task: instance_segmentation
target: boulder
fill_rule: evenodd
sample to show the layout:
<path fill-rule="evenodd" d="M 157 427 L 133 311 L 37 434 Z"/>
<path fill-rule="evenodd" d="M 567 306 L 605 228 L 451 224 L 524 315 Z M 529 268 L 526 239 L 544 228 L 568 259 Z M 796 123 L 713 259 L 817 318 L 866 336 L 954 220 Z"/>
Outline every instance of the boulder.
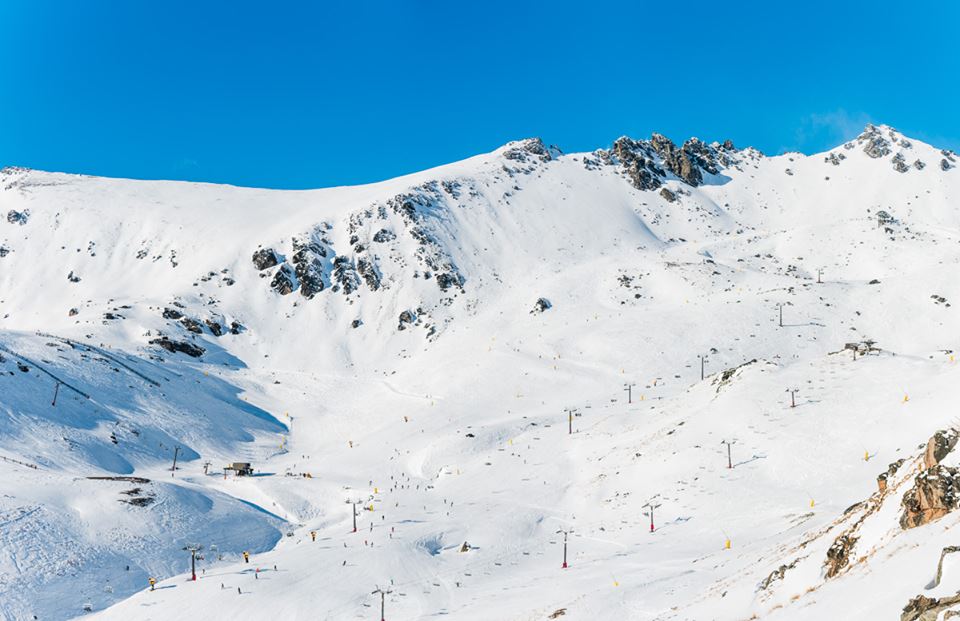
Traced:
<path fill-rule="evenodd" d="M 660 189 L 660 196 L 666 200 L 671 203 L 676 202 L 677 198 L 676 194 L 667 188 L 665 187 Z"/>
<path fill-rule="evenodd" d="M 542 297 L 535 302 L 534 308 L 529 312 L 532 314 L 538 314 L 550 309 L 552 306 L 551 302 L 547 299 Z"/>

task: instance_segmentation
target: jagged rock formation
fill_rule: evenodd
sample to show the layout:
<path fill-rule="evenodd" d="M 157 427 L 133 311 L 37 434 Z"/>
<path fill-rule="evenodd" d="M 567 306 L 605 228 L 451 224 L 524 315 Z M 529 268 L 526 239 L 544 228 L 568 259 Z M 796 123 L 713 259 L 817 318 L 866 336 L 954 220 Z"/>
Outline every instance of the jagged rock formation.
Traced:
<path fill-rule="evenodd" d="M 944 465 L 940 463 L 952 450 L 956 446 L 958 438 L 958 430 L 950 429 L 936 432 L 929 440 L 924 454 L 923 463 L 925 469 L 915 477 L 913 487 L 906 492 L 902 500 L 903 512 L 900 519 L 900 525 L 904 530 L 926 524 L 942 517 L 956 509 L 960 500 L 960 469 Z"/>
<path fill-rule="evenodd" d="M 869 123 L 865 128 L 864 132 L 856 140 L 863 145 L 863 151 L 871 158 L 879 158 L 891 154 L 890 143 L 882 134 L 881 129 Z"/>

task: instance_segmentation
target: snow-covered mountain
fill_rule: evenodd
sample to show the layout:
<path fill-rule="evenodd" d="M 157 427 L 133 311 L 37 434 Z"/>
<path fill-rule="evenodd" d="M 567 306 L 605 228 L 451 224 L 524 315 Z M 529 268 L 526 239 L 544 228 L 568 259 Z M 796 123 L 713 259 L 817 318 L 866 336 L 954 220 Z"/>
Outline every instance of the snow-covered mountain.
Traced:
<path fill-rule="evenodd" d="M 951 557 L 960 493 L 955 434 L 960 244 L 958 157 L 882 126 L 868 126 L 858 138 L 822 154 L 769 156 L 725 142 L 618 139 L 609 149 L 568 155 L 533 138 L 454 164 L 375 184 L 308 191 L 275 191 L 190 183 L 108 179 L 8 168 L 0 172 L 0 614 L 11 619 L 65 619 L 96 612 L 103 619 L 171 619 L 188 609 L 204 618 L 378 619 L 381 586 L 388 619 L 607 619 L 892 618 L 927 619 L 960 606 L 960 571 Z M 198 582 L 189 581 L 190 544 L 203 545 Z M 231 462 L 251 462 L 255 477 L 224 475 Z M 568 564 L 562 570 L 564 530 L 568 530 Z M 361 532 L 351 532 L 355 500 Z"/>

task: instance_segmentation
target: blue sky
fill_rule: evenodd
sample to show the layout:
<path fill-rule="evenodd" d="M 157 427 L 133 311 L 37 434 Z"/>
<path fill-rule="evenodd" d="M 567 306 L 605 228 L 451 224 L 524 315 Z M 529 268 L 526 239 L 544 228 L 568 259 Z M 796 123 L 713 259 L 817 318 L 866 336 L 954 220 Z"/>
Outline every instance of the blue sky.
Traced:
<path fill-rule="evenodd" d="M 0 14 L 0 164 L 110 176 L 195 180 L 281 188 L 306 188 L 376 181 L 488 151 L 510 140 L 537 135 L 569 152 L 606 146 L 621 134 L 644 138 L 656 130 L 680 142 L 691 135 L 755 146 L 768 153 L 823 150 L 857 134 L 866 121 L 886 122 L 917 138 L 948 148 L 960 148 L 960 47 L 960 3 L 915 1 L 698 2 L 434 1 L 419 0 L 294 2 L 97 0 L 2 0 Z"/>

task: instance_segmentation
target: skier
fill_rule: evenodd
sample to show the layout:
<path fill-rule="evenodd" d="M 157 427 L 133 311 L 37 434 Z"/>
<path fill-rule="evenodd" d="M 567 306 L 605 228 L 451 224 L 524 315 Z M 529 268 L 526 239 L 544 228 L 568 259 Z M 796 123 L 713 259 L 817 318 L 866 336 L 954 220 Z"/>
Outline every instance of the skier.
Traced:
<path fill-rule="evenodd" d="M 247 551 L 243 551 L 243 555 L 245 562 L 245 563 L 249 563 L 249 552 Z"/>
<path fill-rule="evenodd" d="M 151 591 L 155 590 L 155 586 L 156 582 L 155 578 L 151 577 L 150 577 L 148 581 L 150 586 Z"/>
<path fill-rule="evenodd" d="M 316 531 L 311 531 L 310 536 L 311 534 L 312 541 L 316 541 Z"/>

